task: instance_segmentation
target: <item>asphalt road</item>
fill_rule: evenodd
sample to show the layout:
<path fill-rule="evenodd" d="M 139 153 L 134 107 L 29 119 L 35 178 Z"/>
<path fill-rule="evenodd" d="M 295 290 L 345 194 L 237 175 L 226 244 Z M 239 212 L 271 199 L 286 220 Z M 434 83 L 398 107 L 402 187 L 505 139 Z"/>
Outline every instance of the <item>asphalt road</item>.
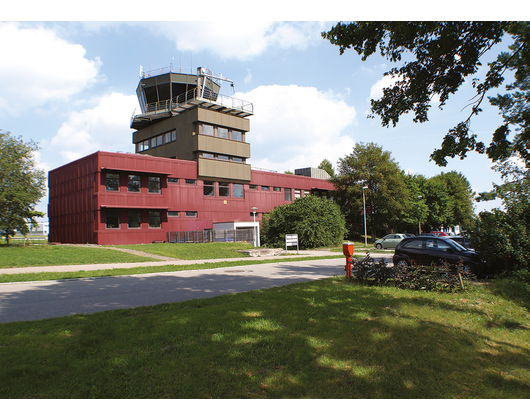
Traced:
<path fill-rule="evenodd" d="M 206 298 L 224 294 L 230 294 L 285 285 L 290 283 L 305 282 L 317 279 L 344 275 L 344 259 L 336 259 L 289 262 L 203 270 L 107 277 L 81 279 L 0 284 L 0 323 L 28 320 L 36 320 L 78 314 L 86 314 L 122 308 L 130 308 L 182 301 L 199 298 Z"/>

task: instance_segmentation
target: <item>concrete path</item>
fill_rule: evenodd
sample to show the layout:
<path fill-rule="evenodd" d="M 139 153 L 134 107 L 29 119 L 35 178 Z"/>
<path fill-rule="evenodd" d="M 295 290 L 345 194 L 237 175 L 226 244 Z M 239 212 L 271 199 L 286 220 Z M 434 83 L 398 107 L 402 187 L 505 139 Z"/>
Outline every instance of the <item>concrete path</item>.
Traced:
<path fill-rule="evenodd" d="M 0 323 L 28 320 L 36 320 L 78 314 L 87 314 L 101 311 L 152 305 L 175 302 L 268 288 L 299 282 L 305 282 L 317 279 L 344 275 L 344 258 L 340 254 L 323 251 L 304 251 L 299 254 L 293 254 L 283 257 L 256 257 L 228 259 L 229 260 L 250 260 L 279 259 L 300 256 L 334 255 L 341 258 L 319 260 L 280 262 L 265 264 L 185 271 L 76 279 L 9 283 L 0 283 Z M 76 266 L 34 267 L 19 269 L 1 269 L 0 275 L 8 270 L 30 274 L 41 271 L 70 271 L 83 270 L 87 271 L 110 268 L 161 265 L 168 265 L 167 261 L 123 264 L 99 264 Z M 204 261 L 173 261 L 168 264 L 175 265 L 211 262 L 220 260 L 208 260 Z M 375 257 L 383 257 L 388 258 L 391 254 L 371 255 Z"/>

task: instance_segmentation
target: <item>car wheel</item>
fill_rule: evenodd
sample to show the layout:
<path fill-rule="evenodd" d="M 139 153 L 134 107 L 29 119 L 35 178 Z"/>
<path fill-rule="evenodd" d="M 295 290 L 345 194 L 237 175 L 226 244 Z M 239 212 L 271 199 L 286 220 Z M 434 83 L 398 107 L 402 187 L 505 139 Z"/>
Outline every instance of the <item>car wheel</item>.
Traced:
<path fill-rule="evenodd" d="M 400 260 L 396 263 L 396 267 L 400 270 L 403 270 L 409 267 L 410 265 L 408 261 L 404 259 L 401 260 Z"/>
<path fill-rule="evenodd" d="M 476 270 L 473 264 L 465 263 L 463 266 L 463 270 L 464 274 L 468 275 L 472 275 L 476 274 Z"/>
<path fill-rule="evenodd" d="M 382 246 L 379 242 L 378 245 L 377 243 L 375 247 L 378 249 L 381 249 L 382 247 Z"/>

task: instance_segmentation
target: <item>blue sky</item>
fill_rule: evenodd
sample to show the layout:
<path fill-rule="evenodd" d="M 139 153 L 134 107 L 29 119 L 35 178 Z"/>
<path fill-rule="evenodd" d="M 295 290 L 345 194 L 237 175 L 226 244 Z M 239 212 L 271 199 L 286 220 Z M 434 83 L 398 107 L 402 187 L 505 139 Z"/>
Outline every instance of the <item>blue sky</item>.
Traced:
<path fill-rule="evenodd" d="M 133 152 L 130 118 L 139 108 L 135 92 L 139 79 L 140 65 L 146 71 L 170 66 L 190 68 L 206 67 L 234 81 L 234 89 L 224 83 L 222 93 L 248 100 L 254 104 L 254 115 L 250 118 L 251 130 L 247 138 L 251 145 L 251 166 L 282 172 L 310 166 L 316 167 L 325 158 L 335 165 L 338 159 L 349 154 L 356 142 L 374 142 L 389 151 L 402 170 L 429 177 L 452 170 L 463 172 L 476 192 L 486 191 L 501 180 L 486 157 L 471 153 L 466 160 L 453 159 L 442 169 L 428 159 L 449 129 L 467 117 L 469 108 L 463 110 L 473 95 L 469 80 L 440 112 L 435 101 L 427 124 L 414 124 L 411 117 L 403 117 L 396 128 L 383 128 L 379 119 L 367 119 L 370 99 L 382 94 L 381 87 L 389 81 L 383 79 L 383 73 L 392 65 L 377 54 L 363 63 L 353 50 L 340 56 L 338 48 L 321 38 L 320 33 L 331 28 L 340 18 L 323 22 L 313 21 L 262 21 L 237 18 L 212 21 L 137 21 L 116 21 L 112 13 L 102 21 L 80 21 L 84 15 L 64 16 L 61 21 L 23 20 L 23 13 L 17 10 L 8 21 L 0 23 L 0 129 L 37 141 L 41 148 L 37 156 L 38 165 L 47 171 L 98 150 Z M 472 120 L 472 129 L 486 144 L 501 120 L 496 110 L 484 103 L 484 112 Z M 47 196 L 37 207 L 46 213 Z M 500 49 L 496 49 L 482 63 L 493 60 Z M 475 210 L 489 209 L 493 204 L 479 204 Z M 88 17 L 93 20 L 101 18 L 97 15 Z"/>

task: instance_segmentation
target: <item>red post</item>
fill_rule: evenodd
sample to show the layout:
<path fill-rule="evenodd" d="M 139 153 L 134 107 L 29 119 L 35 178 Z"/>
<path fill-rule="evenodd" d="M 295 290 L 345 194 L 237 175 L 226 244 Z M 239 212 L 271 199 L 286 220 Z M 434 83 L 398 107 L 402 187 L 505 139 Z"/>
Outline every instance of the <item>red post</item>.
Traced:
<path fill-rule="evenodd" d="M 354 252 L 354 244 L 348 241 L 348 242 L 343 243 L 343 254 L 345 255 L 346 259 L 346 263 L 345 267 L 346 275 L 347 279 L 350 280 L 352 275 L 351 274 L 351 257 L 353 256 Z"/>

